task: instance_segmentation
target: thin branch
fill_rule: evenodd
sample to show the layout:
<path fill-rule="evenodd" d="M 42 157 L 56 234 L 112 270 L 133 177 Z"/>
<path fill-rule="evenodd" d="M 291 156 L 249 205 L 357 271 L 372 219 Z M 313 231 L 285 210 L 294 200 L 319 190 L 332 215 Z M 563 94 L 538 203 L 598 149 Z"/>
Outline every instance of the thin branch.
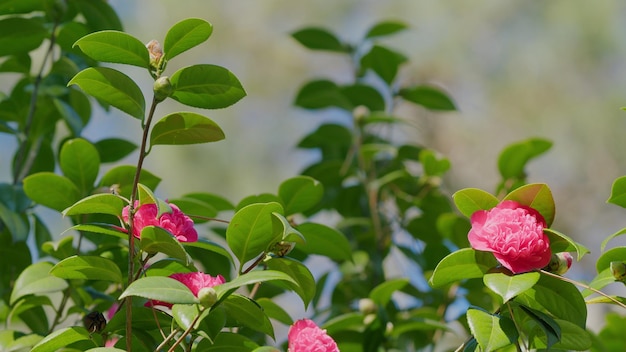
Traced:
<path fill-rule="evenodd" d="M 538 270 L 542 273 L 547 275 L 578 286 L 583 288 L 588 289 L 610 300 L 621 307 L 626 309 L 626 304 L 623 303 L 607 294 L 588 285 L 568 278 L 552 273 L 548 272 L 544 270 Z"/>

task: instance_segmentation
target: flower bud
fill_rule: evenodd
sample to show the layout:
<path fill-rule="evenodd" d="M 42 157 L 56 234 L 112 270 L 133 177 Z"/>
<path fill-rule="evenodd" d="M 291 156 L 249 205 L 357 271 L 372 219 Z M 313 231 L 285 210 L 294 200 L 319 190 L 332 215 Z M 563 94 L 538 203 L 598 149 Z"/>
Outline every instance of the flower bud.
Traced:
<path fill-rule="evenodd" d="M 156 40 L 152 40 L 146 44 L 146 48 L 148 49 L 149 53 L 150 61 L 150 65 L 153 70 L 158 70 L 162 56 L 163 56 L 163 51 L 160 43 Z"/>
<path fill-rule="evenodd" d="M 355 120 L 359 121 L 368 116 L 370 113 L 369 109 L 365 106 L 364 105 L 360 105 L 356 107 L 355 107 L 352 113 L 354 117 Z"/>
<path fill-rule="evenodd" d="M 216 302 L 217 300 L 217 294 L 214 288 L 210 287 L 204 287 L 198 292 L 198 296 L 199 300 L 203 307 L 208 308 L 212 307 Z"/>
<path fill-rule="evenodd" d="M 374 313 L 377 311 L 377 307 L 375 302 L 372 299 L 368 298 L 362 298 L 364 299 L 360 299 L 358 303 L 358 307 L 359 311 L 363 314 L 369 314 Z"/>
<path fill-rule="evenodd" d="M 552 254 L 551 259 L 548 265 L 543 269 L 549 272 L 554 273 L 558 275 L 562 275 L 568 271 L 573 261 L 573 258 L 571 254 L 567 252 L 562 252 L 558 253 Z"/>
<path fill-rule="evenodd" d="M 376 314 L 366 314 L 363 320 L 363 324 L 365 325 L 369 325 L 373 323 L 376 319 L 377 318 Z"/>
<path fill-rule="evenodd" d="M 164 76 L 159 78 L 155 81 L 153 85 L 154 97 L 157 102 L 161 102 L 171 95 L 175 91 L 168 77 Z"/>
<path fill-rule="evenodd" d="M 612 274 L 616 281 L 624 281 L 626 278 L 626 263 L 619 261 L 613 261 L 610 263 L 610 267 Z"/>

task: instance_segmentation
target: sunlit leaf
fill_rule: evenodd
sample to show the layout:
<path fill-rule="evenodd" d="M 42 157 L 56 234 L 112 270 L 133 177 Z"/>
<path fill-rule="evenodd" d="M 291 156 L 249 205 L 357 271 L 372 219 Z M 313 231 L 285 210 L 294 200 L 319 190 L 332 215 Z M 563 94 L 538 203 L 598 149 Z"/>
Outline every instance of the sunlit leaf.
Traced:
<path fill-rule="evenodd" d="M 32 352 L 55 352 L 76 342 L 84 340 L 90 340 L 91 337 L 88 331 L 82 327 L 67 327 L 55 331 L 45 337 L 30 350 Z"/>
<path fill-rule="evenodd" d="M 397 279 L 391 279 L 384 282 L 373 288 L 370 293 L 369 296 L 374 302 L 384 307 L 388 304 L 392 297 L 393 293 L 404 288 L 409 282 L 409 280 L 405 278 L 399 278 Z"/>
<path fill-rule="evenodd" d="M 112 216 L 120 217 L 122 213 L 122 209 L 127 205 L 122 197 L 109 193 L 101 193 L 86 197 L 69 207 L 63 210 L 62 213 L 65 216 L 70 216 L 82 214 L 92 214 L 96 213 L 114 215 Z"/>
<path fill-rule="evenodd" d="M 80 191 L 72 181 L 66 177 L 55 174 L 51 172 L 41 172 L 29 176 L 24 179 L 24 190 L 31 199 L 39 204 L 43 205 L 60 212 L 69 207 L 80 199 Z"/>
<path fill-rule="evenodd" d="M 59 262 L 50 270 L 50 274 L 60 278 L 69 279 L 99 280 L 110 281 L 118 283 L 122 283 L 122 274 L 117 264 L 110 259 L 97 256 L 80 256 L 76 255 L 67 258 Z"/>
<path fill-rule="evenodd" d="M 323 185 L 313 178 L 305 176 L 297 176 L 282 182 L 279 186 L 278 195 L 281 198 L 286 216 L 302 212 L 311 208 L 316 205 L 321 199 L 323 195 Z"/>
<path fill-rule="evenodd" d="M 325 256 L 336 261 L 343 261 L 350 260 L 352 256 L 352 252 L 350 244 L 345 235 L 334 229 L 323 224 L 306 222 L 296 227 L 305 238 L 306 242 L 297 248 L 308 254 L 316 254 Z"/>
<path fill-rule="evenodd" d="M 408 26 L 404 23 L 397 21 L 383 21 L 385 22 L 380 22 L 376 24 L 370 28 L 364 38 L 371 38 L 390 35 L 406 29 Z"/>
<path fill-rule="evenodd" d="M 305 309 L 313 298 L 316 292 L 315 279 L 307 267 L 302 263 L 290 258 L 274 258 L 266 262 L 268 268 L 274 270 L 288 274 L 292 278 L 295 283 L 288 281 L 282 281 L 276 282 L 277 285 L 285 287 L 297 293 L 303 301 Z"/>
<path fill-rule="evenodd" d="M 516 178 L 525 178 L 525 173 L 524 169 L 527 163 L 532 159 L 546 152 L 552 147 L 552 143 L 548 140 L 539 138 L 530 138 L 530 139 L 515 143 L 508 146 L 501 152 L 498 158 L 498 168 L 503 179 Z"/>
<path fill-rule="evenodd" d="M 500 202 L 497 198 L 488 192 L 474 188 L 467 188 L 456 192 L 452 195 L 455 204 L 461 213 L 470 219 L 473 213 L 479 210 L 488 210 L 496 206 Z"/>
<path fill-rule="evenodd" d="M 164 50 L 165 59 L 169 60 L 183 52 L 188 50 L 200 44 L 208 39 L 212 33 L 213 29 L 212 25 L 208 22 L 202 19 L 196 18 L 188 18 L 173 25 L 168 31 L 166 35 L 163 48 Z"/>
<path fill-rule="evenodd" d="M 68 287 L 68 283 L 63 279 L 50 275 L 49 272 L 53 265 L 53 264 L 46 262 L 39 262 L 31 265 L 19 274 L 14 284 L 10 299 L 10 304 L 14 304 L 19 299 L 30 294 L 49 294 L 49 293 L 61 291 Z"/>
<path fill-rule="evenodd" d="M 488 287 L 502 298 L 505 303 L 519 294 L 524 292 L 534 286 L 534 285 L 539 279 L 541 275 L 537 272 L 532 272 L 516 275 L 509 275 L 502 273 L 489 273 L 484 275 L 483 280 L 486 286 Z"/>
<path fill-rule="evenodd" d="M 245 91 L 238 80 L 233 73 L 222 67 L 214 65 L 203 64 L 201 65 L 195 65 L 183 68 L 175 72 L 170 78 L 171 83 L 174 88 L 174 92 L 171 97 L 183 104 L 195 107 L 209 109 L 218 109 L 227 107 L 234 104 L 246 95 Z"/>
<path fill-rule="evenodd" d="M 155 124 L 150 134 L 150 140 L 152 145 L 179 145 L 205 143 L 217 141 L 224 139 L 225 137 L 224 133 L 218 125 L 210 119 L 202 115 L 190 112 L 178 112 L 167 115 Z"/>
<path fill-rule="evenodd" d="M 484 352 L 494 351 L 514 343 L 518 339 L 519 334 L 513 321 L 508 318 L 490 314 L 482 310 L 476 309 L 468 309 L 467 314 L 468 324 L 473 335 Z"/>
<path fill-rule="evenodd" d="M 538 183 L 533 184 L 528 184 L 520 187 L 507 194 L 503 200 L 512 200 L 532 208 L 539 212 L 544 218 L 548 227 L 550 227 L 555 218 L 555 203 L 550 189 L 546 184 Z"/>
<path fill-rule="evenodd" d="M 146 226 L 141 230 L 140 244 L 140 248 L 148 254 L 162 253 L 172 258 L 179 259 L 187 265 L 190 261 L 190 258 L 179 241 L 170 233 L 164 229 L 156 226 Z"/>
<path fill-rule="evenodd" d="M 346 48 L 334 34 L 325 29 L 312 27 L 299 30 L 290 35 L 306 48 L 314 50 L 324 50 L 338 52 L 347 52 Z"/>
<path fill-rule="evenodd" d="M 187 286 L 174 279 L 167 277 L 152 276 L 141 278 L 135 281 L 120 295 L 119 299 L 129 296 L 137 296 L 153 300 L 157 300 L 174 304 L 193 304 L 198 303 L 197 299 Z"/>
<path fill-rule="evenodd" d="M 435 269 L 429 281 L 431 286 L 437 288 L 454 282 L 472 278 L 481 278 L 491 269 L 498 265 L 498 263 L 493 254 L 488 252 L 476 251 L 470 248 L 465 248 L 452 253 L 441 260 Z"/>
<path fill-rule="evenodd" d="M 118 63 L 132 65 L 148 69 L 150 62 L 148 50 L 144 44 L 136 38 L 124 32 L 118 31 L 106 30 L 93 33 L 83 37 L 77 41 L 74 45 L 79 47 L 83 53 L 95 60 L 105 62 Z"/>

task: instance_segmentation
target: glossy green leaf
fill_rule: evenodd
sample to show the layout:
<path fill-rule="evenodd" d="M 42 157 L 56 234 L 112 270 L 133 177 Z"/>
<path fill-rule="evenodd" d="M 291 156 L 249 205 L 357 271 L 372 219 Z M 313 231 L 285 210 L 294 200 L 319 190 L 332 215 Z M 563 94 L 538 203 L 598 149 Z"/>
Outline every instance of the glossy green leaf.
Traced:
<path fill-rule="evenodd" d="M 297 106 L 307 109 L 319 109 L 331 107 L 337 107 L 346 110 L 351 110 L 353 107 L 349 99 L 344 94 L 340 88 L 334 82 L 327 80 L 317 80 L 306 83 L 299 91 L 294 103 Z"/>
<path fill-rule="evenodd" d="M 370 28 L 364 38 L 371 38 L 390 35 L 406 29 L 409 27 L 405 23 L 397 21 L 383 21 L 385 22 L 380 22 L 376 24 Z"/>
<path fill-rule="evenodd" d="M 427 109 L 437 111 L 452 111 L 457 109 L 456 105 L 450 97 L 444 92 L 438 88 L 430 86 L 421 85 L 408 88 L 401 89 L 398 94 L 403 98 L 411 102 L 422 106 Z"/>
<path fill-rule="evenodd" d="M 149 330 L 154 329 L 157 324 L 161 326 L 169 326 L 172 321 L 172 317 L 161 311 L 160 310 L 142 306 L 132 306 L 132 325 L 133 329 L 144 330 Z M 108 322 L 104 332 L 112 333 L 118 331 L 124 331 L 126 324 L 126 313 L 124 308 L 116 313 Z"/>
<path fill-rule="evenodd" d="M 291 277 L 295 283 L 288 281 L 281 281 L 276 283 L 281 286 L 283 285 L 287 288 L 295 292 L 302 300 L 306 308 L 315 295 L 316 291 L 315 279 L 307 267 L 300 262 L 290 258 L 273 258 L 265 263 L 269 269 L 285 273 Z"/>
<path fill-rule="evenodd" d="M 194 304 L 193 305 L 187 304 L 176 304 L 172 306 L 172 315 L 176 321 L 177 324 L 183 329 L 189 328 L 193 321 L 201 314 L 207 315 L 208 311 L 204 312 L 200 312 L 198 305 Z M 196 324 L 194 325 L 194 329 L 197 329 L 200 321 L 196 321 Z"/>
<path fill-rule="evenodd" d="M 260 306 L 255 302 L 247 297 L 236 294 L 231 295 L 222 303 L 226 310 L 227 316 L 231 319 L 235 319 L 240 324 L 256 331 L 261 332 L 274 338 L 274 334 L 273 327 L 269 319 Z"/>
<path fill-rule="evenodd" d="M 540 279 L 533 287 L 518 295 L 514 300 L 518 303 L 522 304 L 534 309 L 547 312 L 557 319 L 567 320 L 579 326 L 584 328 L 587 317 L 587 311 L 585 302 L 579 290 L 572 284 L 550 276 L 545 275 L 541 275 Z"/>
<path fill-rule="evenodd" d="M 316 254 L 325 256 L 336 261 L 343 261 L 350 260 L 352 256 L 352 252 L 350 244 L 345 235 L 334 229 L 325 225 L 317 223 L 304 223 L 297 226 L 297 228 L 307 241 L 303 245 L 296 247 L 308 254 Z"/>
<path fill-rule="evenodd" d="M 253 271 L 243 274 L 232 280 L 220 285 L 214 287 L 218 295 L 218 299 L 222 299 L 233 291 L 239 287 L 257 283 L 257 282 L 280 281 L 287 281 L 296 284 L 296 281 L 289 275 L 283 272 L 271 270 L 264 270 L 260 271 Z"/>
<path fill-rule="evenodd" d="M 122 274 L 117 264 L 110 259 L 98 256 L 79 256 L 75 255 L 67 258 L 59 262 L 50 270 L 50 274 L 63 279 L 73 279 L 96 280 L 110 281 L 118 283 L 122 283 Z"/>
<path fill-rule="evenodd" d="M 39 47 L 48 35 L 48 32 L 41 21 L 35 18 L 10 17 L 0 20 L 0 57 L 4 56 L 29 52 Z"/>
<path fill-rule="evenodd" d="M 601 251 L 604 251 L 609 241 L 614 238 L 622 235 L 626 233 L 626 228 L 623 228 L 618 231 L 612 234 L 603 240 L 601 244 Z"/>
<path fill-rule="evenodd" d="M 113 188 L 122 196 L 126 198 L 130 198 L 130 196 L 137 167 L 128 165 L 121 165 L 111 169 L 101 178 L 100 185 L 102 187 Z M 156 189 L 161 180 L 160 178 L 146 170 L 142 168 L 139 182 L 150 189 Z"/>
<path fill-rule="evenodd" d="M 140 248 L 144 251 L 149 254 L 162 253 L 175 259 L 179 259 L 187 265 L 190 263 L 190 258 L 179 241 L 170 233 L 166 230 L 157 226 L 146 226 L 141 230 L 140 244 Z"/>
<path fill-rule="evenodd" d="M 292 325 L 294 321 L 290 316 L 288 312 L 280 305 L 272 300 L 268 298 L 260 298 L 256 299 L 256 303 L 260 305 L 266 315 L 270 318 L 274 319 L 279 322 L 288 326 Z"/>
<path fill-rule="evenodd" d="M 597 290 L 602 290 L 606 286 L 617 281 L 615 278 L 610 267 L 607 267 L 598 273 L 588 285 L 589 286 Z M 596 292 L 589 289 L 584 289 L 582 292 L 583 297 L 586 297 Z M 589 301 L 591 300 L 587 300 L 587 303 L 593 303 Z"/>
<path fill-rule="evenodd" d="M 57 330 L 48 335 L 38 343 L 31 349 L 31 352 L 55 352 L 76 342 L 91 339 L 89 332 L 84 327 L 70 327 Z"/>
<path fill-rule="evenodd" d="M 164 43 L 164 51 L 165 59 L 169 60 L 183 52 L 188 50 L 202 43 L 208 39 L 212 33 L 213 29 L 212 25 L 208 22 L 202 19 L 196 18 L 188 18 L 173 25 L 167 32 Z"/>
<path fill-rule="evenodd" d="M 197 224 L 206 222 L 215 217 L 219 212 L 210 204 L 196 198 L 188 197 L 184 197 L 182 198 L 170 199 L 167 201 L 179 207 L 179 209 L 193 220 Z"/>
<path fill-rule="evenodd" d="M 517 341 L 519 334 L 514 323 L 511 319 L 490 314 L 484 311 L 477 309 L 468 309 L 467 314 L 468 324 L 473 335 L 484 352 L 494 351 L 509 345 Z"/>
<path fill-rule="evenodd" d="M 382 283 L 375 287 L 370 291 L 369 296 L 375 303 L 383 307 L 385 307 L 390 301 L 394 292 L 401 290 L 409 283 L 409 279 L 403 278 L 398 278 L 396 279 L 390 279 Z"/>
<path fill-rule="evenodd" d="M 540 311 L 521 305 L 518 307 L 523 310 L 539 327 L 543 332 L 546 337 L 546 347 L 549 349 L 556 343 L 561 339 L 561 329 L 557 322 L 553 318 L 546 314 Z"/>
<path fill-rule="evenodd" d="M 275 212 L 272 213 L 273 229 L 275 235 L 273 241 L 274 242 L 278 242 L 283 241 L 295 244 L 302 245 L 306 242 L 303 236 L 299 231 L 294 228 L 290 222 L 284 215 Z M 270 249 L 274 243 L 272 243 L 268 249 Z"/>
<path fill-rule="evenodd" d="M 465 248 L 452 253 L 441 260 L 435 269 L 429 281 L 430 286 L 437 288 L 454 282 L 472 278 L 481 278 L 491 269 L 498 265 L 498 263 L 493 254 L 488 252 L 476 251 L 470 248 Z"/>
<path fill-rule="evenodd" d="M 24 190 L 28 196 L 35 202 L 41 205 L 51 208 L 60 212 L 69 207 L 80 199 L 80 191 L 72 181 L 66 177 L 55 174 L 51 172 L 42 172 L 28 176 L 24 180 Z"/>
<path fill-rule="evenodd" d="M 170 258 L 166 258 L 153 262 L 150 266 L 145 272 L 146 276 L 169 276 L 176 273 L 187 273 L 195 271 L 188 265 L 183 261 L 176 259 Z"/>
<path fill-rule="evenodd" d="M 141 183 L 137 183 L 137 187 L 139 206 L 147 204 L 155 204 L 157 208 L 157 218 L 166 213 L 172 213 L 172 209 L 169 203 L 157 197 L 150 188 L 145 185 Z"/>
<path fill-rule="evenodd" d="M 79 0 L 72 1 L 77 5 L 78 9 L 82 14 L 91 30 L 92 31 L 109 29 L 123 31 L 122 25 L 115 11 L 107 1 Z"/>
<path fill-rule="evenodd" d="M 49 272 L 53 265 L 47 262 L 39 262 L 31 265 L 21 272 L 15 281 L 10 299 L 10 304 L 14 304 L 18 300 L 26 295 L 35 294 L 46 294 L 61 291 L 68 287 L 67 281 L 50 275 Z"/>
<path fill-rule="evenodd" d="M 540 274 L 537 272 L 531 272 L 517 275 L 509 275 L 502 273 L 491 273 L 483 275 L 483 281 L 487 287 L 497 294 L 506 302 L 518 295 L 533 287 L 540 278 Z"/>
<path fill-rule="evenodd" d="M 99 193 L 86 197 L 69 207 L 63 210 L 62 213 L 65 216 L 70 216 L 84 214 L 93 214 L 95 213 L 112 215 L 117 217 L 121 217 L 123 208 L 127 205 L 123 198 L 117 195 L 109 193 Z"/>
<path fill-rule="evenodd" d="M 587 351 L 592 347 L 592 339 L 590 334 L 586 329 L 576 325 L 566 320 L 556 319 L 554 320 L 559 326 L 561 330 L 561 339 L 552 346 L 550 350 L 564 350 Z M 537 336 L 534 341 L 534 347 L 539 348 L 548 348 L 546 341 Z"/>
<path fill-rule="evenodd" d="M 621 176 L 614 180 L 611 190 L 611 194 L 607 201 L 607 202 L 626 208 L 626 176 Z"/>
<path fill-rule="evenodd" d="M 193 247 L 198 248 L 212 252 L 216 253 L 228 259 L 232 264 L 233 260 L 228 251 L 218 244 L 204 239 L 200 239 L 195 242 L 186 242 L 182 243 L 184 247 Z"/>
<path fill-rule="evenodd" d="M 281 183 L 278 190 L 278 196 L 281 198 L 285 213 L 286 216 L 305 211 L 315 206 L 322 199 L 324 191 L 321 183 L 311 177 L 305 176 L 296 176 Z"/>
<path fill-rule="evenodd" d="M 398 72 L 400 65 L 407 61 L 407 58 L 403 55 L 397 52 L 382 46 L 374 45 L 369 52 L 362 56 L 361 61 L 361 69 L 364 70 L 370 69 L 376 73 L 380 78 L 390 85 L 394 80 Z M 401 90 L 400 95 L 404 96 Z M 408 98 L 405 99 L 413 101 Z"/>
<path fill-rule="evenodd" d="M 12 236 L 14 241 L 26 241 L 28 237 L 29 233 L 29 229 L 28 224 L 22 216 L 18 213 L 7 208 L 4 204 L 0 203 L 0 221 L 6 228 Z"/>
<path fill-rule="evenodd" d="M 524 169 L 527 163 L 532 159 L 544 153 L 552 147 L 552 143 L 548 140 L 539 138 L 530 138 L 530 139 L 515 143 L 508 146 L 501 152 L 498 158 L 498 168 L 503 179 L 518 178 L 525 179 L 525 173 Z"/>
<path fill-rule="evenodd" d="M 360 106 L 365 106 L 371 111 L 385 111 L 386 103 L 384 98 L 378 90 L 371 86 L 363 84 L 354 84 L 340 87 L 340 91 L 343 96 L 347 98 L 353 108 Z"/>
<path fill-rule="evenodd" d="M 317 50 L 322 50 L 338 52 L 347 52 L 345 47 L 335 35 L 327 30 L 320 28 L 305 28 L 292 33 L 291 36 L 308 49 Z"/>
<path fill-rule="evenodd" d="M 233 73 L 222 67 L 214 65 L 204 64 L 202 65 L 195 65 L 183 68 L 175 72 L 170 78 L 171 83 L 174 88 L 174 92 L 171 97 L 183 104 L 194 107 L 209 109 L 218 109 L 227 107 L 234 104 L 246 95 L 245 91 L 238 80 Z"/>
<path fill-rule="evenodd" d="M 115 138 L 108 138 L 97 141 L 94 145 L 100 156 L 100 160 L 102 163 L 106 163 L 118 161 L 123 158 L 127 156 L 137 149 L 137 145 L 129 141 L 123 139 Z"/>
<path fill-rule="evenodd" d="M 197 299 L 187 286 L 176 280 L 168 277 L 163 277 L 154 276 L 141 278 L 135 281 L 120 295 L 119 299 L 129 296 L 137 296 L 153 300 L 157 300 L 174 304 L 193 304 L 198 303 Z"/>
<path fill-rule="evenodd" d="M 216 336 L 216 337 L 212 344 L 210 339 L 203 339 L 198 345 L 198 350 L 212 352 L 250 352 L 259 346 L 249 338 L 240 333 L 222 332 Z"/>
<path fill-rule="evenodd" d="M 524 205 L 528 206 L 538 211 L 544 218 L 548 227 L 550 227 L 555 218 L 555 203 L 550 189 L 546 184 L 538 183 L 533 184 L 528 184 L 520 187 L 507 194 L 503 200 L 512 200 Z"/>
<path fill-rule="evenodd" d="M 55 242 L 49 241 L 44 243 L 42 247 L 42 251 L 48 254 L 57 259 L 61 260 L 75 254 L 77 252 L 73 246 L 73 236 L 62 236 L 59 240 Z"/>
<path fill-rule="evenodd" d="M 239 271 L 241 272 L 244 264 L 248 261 L 258 256 L 271 244 L 274 237 L 273 228 L 272 212 L 283 213 L 283 209 L 281 205 L 277 203 L 257 203 L 246 206 L 235 213 L 226 231 L 226 239 L 229 246 L 235 256 L 239 261 Z"/>
<path fill-rule="evenodd" d="M 610 267 L 610 263 L 614 261 L 626 261 L 626 246 L 619 246 L 610 249 L 605 252 L 597 259 L 596 264 L 596 269 L 598 273 L 599 273 L 606 269 Z"/>
<path fill-rule="evenodd" d="M 224 132 L 214 121 L 202 115 L 190 112 L 178 112 L 167 115 L 155 124 L 150 134 L 150 140 L 152 145 L 180 145 L 204 143 L 219 141 L 225 138 Z"/>
<path fill-rule="evenodd" d="M 64 233 L 72 230 L 84 232 L 94 233 L 112 236 L 122 239 L 128 239 L 128 235 L 126 232 L 122 232 L 122 227 L 104 223 L 86 223 L 84 224 L 79 224 L 67 229 Z"/>
<path fill-rule="evenodd" d="M 132 65 L 144 68 L 148 68 L 150 64 L 150 60 L 148 50 L 144 44 L 136 38 L 124 32 L 109 30 L 104 30 L 87 35 L 78 40 L 74 45 L 79 47 L 83 53 L 97 61 Z"/>
<path fill-rule="evenodd" d="M 182 196 L 184 198 L 196 199 L 197 200 L 208 204 L 212 207 L 219 212 L 233 210 L 234 206 L 229 200 L 221 196 L 215 194 L 204 192 L 194 192 L 192 193 L 188 193 Z"/>
<path fill-rule="evenodd" d="M 124 74 L 112 68 L 100 67 L 92 67 L 79 72 L 68 84 L 68 86 L 75 84 L 79 86 L 84 92 L 140 120 L 144 119 L 145 109 L 145 99 L 140 89 L 134 81 Z"/>
<path fill-rule="evenodd" d="M 489 210 L 497 205 L 500 201 L 493 195 L 485 191 L 474 188 L 466 188 L 454 193 L 452 197 L 456 206 L 462 214 L 470 219 L 473 213 L 479 210 Z"/>
<path fill-rule="evenodd" d="M 590 250 L 583 245 L 574 241 L 567 236 L 555 230 L 551 229 L 544 229 L 544 232 L 548 237 L 550 241 L 550 248 L 553 253 L 564 252 L 577 252 L 577 260 L 579 260 L 586 254 L 590 253 Z"/>
<path fill-rule="evenodd" d="M 276 195 L 271 193 L 262 193 L 260 194 L 256 194 L 245 197 L 239 201 L 239 202 L 235 207 L 235 211 L 238 211 L 247 206 L 252 204 L 259 203 L 271 203 L 273 202 L 281 204 L 282 202 L 280 198 Z"/>

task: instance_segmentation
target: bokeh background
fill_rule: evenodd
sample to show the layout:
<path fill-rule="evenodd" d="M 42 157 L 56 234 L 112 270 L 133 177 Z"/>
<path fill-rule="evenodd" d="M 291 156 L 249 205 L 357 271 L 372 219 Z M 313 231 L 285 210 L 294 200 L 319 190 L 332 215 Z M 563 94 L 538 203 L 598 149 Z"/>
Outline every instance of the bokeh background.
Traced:
<path fill-rule="evenodd" d="M 194 63 L 210 63 L 225 66 L 238 77 L 249 95 L 231 108 L 204 112 L 224 129 L 227 140 L 208 145 L 155 148 L 144 167 L 164 178 L 157 194 L 173 198 L 191 191 L 215 192 L 235 202 L 250 194 L 275 191 L 282 180 L 295 175 L 314 157 L 294 147 L 303 136 L 324 121 L 345 118 L 332 111 L 314 112 L 294 108 L 293 102 L 300 85 L 315 77 L 326 77 L 345 82 L 350 80 L 350 64 L 337 54 L 307 51 L 288 35 L 305 26 L 321 26 L 336 32 L 344 41 L 357 42 L 371 25 L 382 20 L 401 20 L 411 28 L 385 40 L 385 44 L 406 54 L 410 61 L 399 74 L 405 84 L 431 83 L 440 86 L 452 96 L 460 111 L 449 113 L 431 113 L 420 108 L 403 107 L 397 112 L 411 122 L 399 133 L 401 137 L 433 148 L 451 160 L 453 166 L 445 181 L 448 192 L 471 186 L 494 192 L 499 179 L 496 164 L 498 154 L 508 144 L 532 137 L 542 137 L 555 142 L 550 152 L 529 164 L 529 182 L 548 182 L 557 203 L 557 217 L 553 227 L 589 247 L 593 253 L 574 267 L 570 277 L 590 281 L 602 239 L 626 226 L 626 210 L 606 203 L 614 179 L 626 173 L 626 112 L 619 108 L 626 105 L 626 2 L 614 0 L 590 1 L 531 1 L 319 0 L 315 1 L 259 0 L 109 0 L 119 14 L 126 31 L 145 42 L 154 39 L 162 41 L 169 27 L 187 17 L 200 17 L 214 24 L 214 33 L 206 43 L 171 60 L 167 73 Z M 137 121 L 115 110 L 108 113 L 98 110 L 85 135 L 92 140 L 121 135 L 138 142 L 140 133 Z M 123 69 L 140 82 L 148 95 L 152 81 L 144 71 L 127 66 Z M 160 115 L 187 108 L 171 101 L 160 106 Z M 610 244 L 626 244 L 620 237 Z M 124 161 L 135 163 L 136 155 Z"/>

